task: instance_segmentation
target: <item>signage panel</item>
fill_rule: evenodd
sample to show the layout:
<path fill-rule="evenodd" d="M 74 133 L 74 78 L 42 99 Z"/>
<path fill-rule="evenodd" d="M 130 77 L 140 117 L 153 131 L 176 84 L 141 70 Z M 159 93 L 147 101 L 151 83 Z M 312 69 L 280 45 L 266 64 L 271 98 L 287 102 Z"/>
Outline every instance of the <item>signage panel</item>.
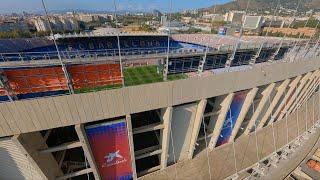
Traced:
<path fill-rule="evenodd" d="M 243 105 L 248 92 L 247 89 L 246 91 L 242 91 L 235 93 L 235 94 L 229 109 L 226 115 L 226 118 L 223 125 L 220 135 L 217 142 L 216 146 L 219 146 L 228 142 L 235 124 L 237 120 Z"/>
<path fill-rule="evenodd" d="M 105 180 L 123 180 L 132 179 L 132 171 L 130 151 L 129 147 L 127 130 L 125 120 L 120 120 L 122 121 L 118 121 L 87 126 L 85 129 L 91 148 L 93 154 L 101 177 Z"/>

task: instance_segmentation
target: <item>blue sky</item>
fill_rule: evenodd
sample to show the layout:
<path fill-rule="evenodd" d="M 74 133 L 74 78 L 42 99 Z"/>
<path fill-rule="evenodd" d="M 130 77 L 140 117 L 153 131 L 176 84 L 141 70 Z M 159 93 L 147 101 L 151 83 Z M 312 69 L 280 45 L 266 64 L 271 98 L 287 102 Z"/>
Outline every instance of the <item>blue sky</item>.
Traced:
<path fill-rule="evenodd" d="M 113 10 L 113 0 L 45 0 L 46 3 L 49 10 L 68 10 L 72 9 L 97 10 Z M 169 0 L 116 0 L 120 10 L 144 10 L 142 11 L 157 9 L 164 11 L 169 10 Z M 0 0 L 0 13 L 4 13 L 21 12 L 25 11 L 30 12 L 37 12 L 42 11 L 41 0 Z M 232 0 L 172 0 L 174 10 L 178 10 L 193 9 L 210 6 L 214 4 L 220 4 Z"/>

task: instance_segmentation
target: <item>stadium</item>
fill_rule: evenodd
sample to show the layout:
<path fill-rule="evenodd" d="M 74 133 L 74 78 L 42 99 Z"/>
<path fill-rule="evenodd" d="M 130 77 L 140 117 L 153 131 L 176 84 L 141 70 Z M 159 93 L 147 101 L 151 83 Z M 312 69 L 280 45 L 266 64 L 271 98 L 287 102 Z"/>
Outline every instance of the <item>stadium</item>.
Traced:
<path fill-rule="evenodd" d="M 101 37 L 64 37 L 58 39 L 58 47 L 61 57 L 66 63 L 67 71 L 75 91 L 78 92 L 93 90 L 96 88 L 111 88 L 121 86 L 123 80 L 128 85 L 134 85 L 144 83 L 162 81 L 163 78 L 160 72 L 164 67 L 168 42 L 169 39 L 169 50 L 171 55 L 168 62 L 168 69 L 169 79 L 183 78 L 183 75 L 173 75 L 184 73 L 197 72 L 205 54 L 207 59 L 203 65 L 203 71 L 224 68 L 229 57 L 234 56 L 231 67 L 246 65 L 253 63 L 260 63 L 268 61 L 277 50 L 277 43 L 267 42 L 263 42 L 247 45 L 254 39 L 243 40 L 243 47 L 239 47 L 233 55 L 233 45 L 237 40 L 233 38 L 215 36 L 209 37 L 202 36 L 202 40 L 208 38 L 212 40 L 207 42 L 195 43 L 200 40 L 200 36 L 178 35 L 174 36 L 170 39 L 166 36 L 162 35 L 144 36 L 128 36 L 121 36 L 119 39 L 123 66 L 127 67 L 150 66 L 145 68 L 130 68 L 124 69 L 124 77 L 121 77 L 121 68 L 118 56 L 119 52 L 117 48 L 117 36 Z M 34 38 L 34 39 L 0 40 L 0 61 L 3 62 L 3 73 L 10 86 L 10 93 L 15 94 L 13 98 L 22 99 L 63 94 L 67 93 L 68 89 L 67 82 L 58 60 L 59 55 L 55 49 L 56 48 L 52 40 L 43 38 Z M 273 59 L 276 60 L 283 58 L 286 52 L 288 52 L 290 45 L 288 40 L 287 45 L 283 44 Z M 132 74 L 137 73 L 144 77 L 148 75 L 135 71 L 145 71 L 153 76 L 146 79 Z M 2 95 L 1 100 L 5 101 L 10 99 L 2 88 Z"/>
<path fill-rule="evenodd" d="M 220 35 L 192 34 L 127 34 L 102 36 L 82 35 L 62 35 L 54 37 L 56 44 L 49 38 L 11 39 L 0 40 L 1 95 L 0 112 L 0 159 L 0 179 L 172 179 L 284 179 L 297 167 L 318 142 L 319 136 L 320 101 L 319 88 L 320 79 L 319 42 L 309 39 L 299 39 L 245 36 L 241 38 Z"/>

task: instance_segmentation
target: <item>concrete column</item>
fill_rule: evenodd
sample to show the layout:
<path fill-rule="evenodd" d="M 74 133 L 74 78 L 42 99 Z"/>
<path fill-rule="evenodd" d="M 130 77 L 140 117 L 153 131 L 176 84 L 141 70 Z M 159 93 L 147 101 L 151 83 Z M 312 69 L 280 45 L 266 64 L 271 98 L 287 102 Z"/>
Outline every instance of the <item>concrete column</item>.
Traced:
<path fill-rule="evenodd" d="M 161 142 L 162 148 L 161 159 L 160 166 L 161 164 L 161 169 L 165 169 L 167 166 L 168 155 L 170 136 L 171 123 L 172 117 L 173 107 L 169 107 L 165 108 L 162 115 L 162 119 L 164 127 L 162 131 L 162 137 Z"/>
<path fill-rule="evenodd" d="M 226 117 L 226 114 L 228 111 L 234 95 L 234 93 L 229 93 L 224 99 L 220 105 L 221 107 L 221 109 L 217 119 L 215 125 L 213 132 L 213 134 L 211 138 L 208 146 L 209 150 L 213 150 L 215 147 L 223 125 Z"/>
<path fill-rule="evenodd" d="M 277 92 L 270 105 L 265 114 L 262 118 L 261 122 L 258 124 L 257 129 L 261 129 L 267 121 L 272 113 L 276 105 L 284 93 L 286 89 L 290 82 L 290 79 L 286 79 L 288 80 L 283 81 L 281 85 L 278 87 Z"/>
<path fill-rule="evenodd" d="M 320 81 L 320 73 L 319 76 L 314 80 L 309 89 L 305 94 L 300 100 L 299 105 L 301 105 L 305 103 L 314 92 L 317 86 L 319 85 Z M 292 111 L 294 111 L 298 108 L 300 107 L 298 106 Z"/>
<path fill-rule="evenodd" d="M 318 76 L 318 71 L 317 71 L 313 73 L 309 78 L 305 84 L 301 91 L 298 95 L 293 104 L 288 110 L 289 115 L 294 109 L 296 109 L 297 106 L 299 106 L 299 103 L 303 97 L 310 89 L 309 89 Z"/>
<path fill-rule="evenodd" d="M 276 109 L 275 113 L 273 114 L 275 117 L 272 117 L 272 121 L 271 119 L 268 124 L 270 124 L 274 122 L 275 120 L 274 118 L 276 117 L 284 107 L 286 104 L 286 103 L 290 97 L 291 93 L 292 94 L 299 82 L 302 77 L 303 76 L 298 76 L 290 83 L 289 88 L 289 89 L 286 93 L 285 91 L 285 96 L 278 107 Z"/>
<path fill-rule="evenodd" d="M 68 71 L 67 65 L 64 63 L 60 64 L 62 65 L 62 67 L 65 77 L 67 81 L 67 85 L 69 90 L 73 95 L 74 92 L 73 84 L 72 80 L 71 75 Z"/>
<path fill-rule="evenodd" d="M 79 125 L 75 125 L 75 129 L 81 143 L 82 143 L 82 147 L 86 158 L 87 159 L 90 166 L 92 170 L 94 176 L 96 180 L 100 180 L 101 178 L 98 172 L 98 167 L 94 159 L 93 153 L 92 153 L 89 142 L 86 135 L 83 124 L 77 124 Z"/>
<path fill-rule="evenodd" d="M 44 142 L 42 137 L 40 133 L 38 132 L 33 132 L 35 133 L 30 133 L 17 135 L 13 136 L 12 139 L 13 143 L 19 148 L 21 152 L 27 156 L 30 163 L 38 172 L 43 179 L 46 179 L 53 180 L 57 177 L 63 175 L 63 173 L 59 167 L 59 166 L 57 162 L 51 153 L 47 153 L 43 154 L 38 151 L 40 149 L 48 148 L 47 147 L 46 143 L 42 143 Z"/>
<path fill-rule="evenodd" d="M 0 87 L 1 87 L 6 91 L 6 95 L 7 95 L 10 101 L 17 100 L 18 100 L 18 99 L 15 93 L 12 89 L 9 83 L 7 76 L 5 75 L 3 70 L 1 68 L 0 71 Z"/>
<path fill-rule="evenodd" d="M 288 110 L 292 106 L 296 99 L 298 95 L 301 91 L 302 89 L 305 85 L 312 74 L 311 72 L 310 72 L 306 74 L 301 80 L 298 86 L 293 94 L 290 98 L 288 102 L 285 106 L 283 110 L 280 114 L 278 118 L 276 119 L 278 120 L 282 119 L 285 115 Z"/>
<path fill-rule="evenodd" d="M 263 48 L 265 44 L 265 43 L 266 42 L 262 43 L 259 49 L 254 56 L 250 61 L 250 64 L 253 65 L 257 62 L 256 61 L 260 56 Z"/>
<path fill-rule="evenodd" d="M 202 99 L 199 103 L 197 109 L 192 132 L 191 137 L 189 151 L 188 155 L 188 159 L 192 159 L 193 157 L 194 150 L 195 148 L 195 144 L 196 144 L 199 133 L 200 128 L 202 123 L 203 115 L 206 107 L 207 101 L 206 99 Z"/>
<path fill-rule="evenodd" d="M 314 93 L 317 87 L 319 86 L 320 82 L 320 75 L 319 77 L 315 84 L 314 84 L 312 89 L 311 90 L 304 99 L 303 99 L 301 104 L 304 104 Z"/>
<path fill-rule="evenodd" d="M 258 93 L 258 88 L 252 88 L 248 93 L 246 97 L 243 105 L 235 124 L 230 137 L 229 140 L 229 142 L 232 142 L 236 136 L 247 113 L 251 105 L 254 98 L 255 98 L 257 91 Z"/>
<path fill-rule="evenodd" d="M 206 54 L 202 57 L 202 61 L 201 59 L 198 67 L 198 73 L 202 73 L 204 70 L 205 62 L 206 64 L 207 54 L 208 48 L 206 48 L 205 53 Z"/>
<path fill-rule="evenodd" d="M 319 71 L 316 71 L 315 74 L 314 78 L 309 80 L 308 84 L 305 89 L 303 93 L 301 93 L 302 95 L 297 99 L 298 101 L 295 106 L 295 107 L 291 109 L 291 111 L 289 110 L 290 113 L 295 111 L 295 110 L 303 104 L 304 100 L 309 94 L 312 90 L 316 84 L 318 84 L 319 77 L 320 73 Z"/>
<path fill-rule="evenodd" d="M 266 103 L 269 99 L 269 97 L 273 90 L 275 86 L 275 83 L 271 83 L 262 93 L 262 97 L 257 107 L 255 107 L 254 112 L 250 120 L 249 121 L 248 125 L 245 131 L 244 130 L 244 134 L 248 135 L 253 127 L 255 126 L 256 121 L 258 118 L 262 110 Z"/>
<path fill-rule="evenodd" d="M 133 136 L 132 123 L 131 119 L 131 115 L 126 115 L 126 121 L 127 127 L 128 139 L 130 151 L 131 159 L 131 163 L 133 174 L 133 179 L 137 179 L 137 174 L 136 169 L 134 147 Z"/>

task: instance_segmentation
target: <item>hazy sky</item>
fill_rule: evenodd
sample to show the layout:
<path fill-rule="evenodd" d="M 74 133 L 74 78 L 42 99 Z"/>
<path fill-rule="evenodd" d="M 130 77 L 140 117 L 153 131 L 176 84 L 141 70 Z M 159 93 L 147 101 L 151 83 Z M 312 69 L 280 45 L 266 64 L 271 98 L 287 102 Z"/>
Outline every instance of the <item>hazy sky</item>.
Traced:
<path fill-rule="evenodd" d="M 77 10 L 113 10 L 113 0 L 45 0 L 48 10 L 68 10 L 72 9 Z M 169 0 L 117 0 L 117 4 L 120 10 L 141 10 L 145 11 L 149 10 L 158 9 L 164 11 L 169 10 Z M 19 13 L 24 11 L 31 12 L 38 12 L 43 10 L 41 4 L 41 0 L 0 0 L 0 13 L 8 13 L 17 12 Z M 172 0 L 173 8 L 175 10 L 179 10 L 192 9 L 210 6 L 214 4 L 220 4 L 232 0 Z"/>

